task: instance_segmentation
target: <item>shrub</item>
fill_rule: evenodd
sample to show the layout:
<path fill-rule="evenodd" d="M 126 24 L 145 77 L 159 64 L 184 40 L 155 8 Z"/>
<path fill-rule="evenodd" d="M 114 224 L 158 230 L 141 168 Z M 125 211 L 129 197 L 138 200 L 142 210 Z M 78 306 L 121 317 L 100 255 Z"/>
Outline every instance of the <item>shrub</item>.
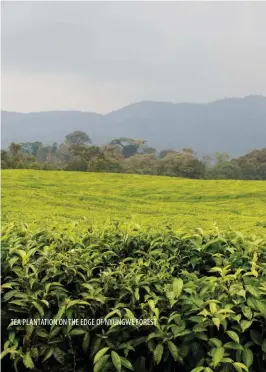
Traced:
<path fill-rule="evenodd" d="M 24 163 L 23 164 L 23 160 L 22 162 L 21 160 L 17 162 L 16 165 L 16 169 L 25 169 L 26 167 Z"/>
<path fill-rule="evenodd" d="M 31 164 L 29 168 L 31 169 L 40 170 L 41 168 L 40 164 L 36 162 L 35 162 Z"/>
<path fill-rule="evenodd" d="M 55 165 L 55 164 L 47 162 L 46 162 L 42 164 L 41 167 L 42 170 L 55 170 L 57 169 Z"/>
<path fill-rule="evenodd" d="M 1 169 L 8 169 L 8 165 L 7 165 L 6 161 L 2 160 L 1 161 Z"/>
<path fill-rule="evenodd" d="M 141 231 L 139 226 L 124 228 L 116 226 L 99 229 L 89 227 L 86 235 L 68 227 L 35 232 L 24 226 L 8 225 L 3 227 L 2 242 L 2 310 L 5 316 L 2 327 L 4 349 L 2 354 L 20 371 L 23 365 L 36 371 L 177 371 L 209 372 L 236 371 L 264 372 L 266 345 L 266 284 L 265 280 L 266 242 L 264 237 L 244 237 L 241 233 L 230 231 L 223 233 L 216 231 L 204 233 L 199 229 L 192 233 L 179 233 L 168 228 L 157 232 Z M 150 325 L 133 324 L 125 326 L 100 324 L 86 326 L 74 325 L 10 325 L 11 319 L 47 318 L 60 319 L 150 319 Z"/>
<path fill-rule="evenodd" d="M 76 160 L 69 161 L 65 169 L 65 170 L 70 171 L 79 171 L 86 172 L 88 167 L 88 163 L 84 160 L 80 159 L 74 159 Z"/>

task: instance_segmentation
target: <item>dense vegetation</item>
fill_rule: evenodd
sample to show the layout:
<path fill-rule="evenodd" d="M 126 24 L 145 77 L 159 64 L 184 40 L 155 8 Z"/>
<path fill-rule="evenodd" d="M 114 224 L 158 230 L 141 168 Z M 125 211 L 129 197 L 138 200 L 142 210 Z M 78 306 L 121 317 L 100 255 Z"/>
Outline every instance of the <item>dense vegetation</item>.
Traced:
<path fill-rule="evenodd" d="M 156 223 L 167 224 L 186 229 L 196 227 L 211 228 L 215 222 L 219 227 L 224 229 L 233 228 L 248 232 L 265 231 L 266 221 L 266 185 L 264 181 L 199 180 L 193 180 L 165 177 L 118 174 L 93 173 L 25 170 L 2 170 L 2 216 L 3 220 L 32 223 L 50 226 L 54 223 L 63 225 L 72 221 L 78 221 L 80 225 L 86 227 L 90 224 L 103 224 L 109 219 L 133 221 L 142 225 L 147 225 Z"/>
<path fill-rule="evenodd" d="M 127 138 L 118 138 L 113 140 L 105 146 L 92 146 L 90 137 L 84 132 L 76 131 L 66 136 L 64 143 L 59 145 L 55 143 L 51 146 L 46 146 L 39 142 L 23 143 L 19 144 L 11 143 L 8 150 L 1 150 L 1 168 L 57 170 L 101 172 L 146 174 L 199 179 L 235 179 L 266 180 L 266 148 L 255 150 L 239 158 L 231 159 L 227 153 L 216 153 L 213 157 L 205 155 L 199 157 L 192 149 L 186 148 L 179 150 L 168 149 L 158 152 L 153 148 L 146 145 L 146 141 Z"/>
<path fill-rule="evenodd" d="M 132 370 L 136 372 L 266 372 L 266 238 L 265 181 L 195 180 L 135 175 L 10 169 L 2 171 L 2 249 L 1 253 L 2 353 L 2 367 L 4 371 L 63 372 L 124 372 Z M 42 323 L 36 319 L 53 319 L 54 323 Z M 27 319 L 28 323 L 19 323 L 17 319 Z M 214 222 L 223 227 L 223 231 L 219 231 Z"/>
<path fill-rule="evenodd" d="M 59 227 L 55 230 L 33 232 L 26 226 L 10 224 L 4 227 L 2 238 L 2 272 L 3 310 L 2 331 L 4 338 L 3 355 L 7 371 L 11 363 L 19 372 L 25 368 L 37 371 L 135 371 L 224 372 L 237 371 L 264 372 L 266 359 L 266 237 L 246 237 L 237 232 L 203 232 L 200 228 L 191 234 L 178 232 L 172 229 L 142 230 L 137 225 L 132 228 L 121 228 L 117 225 L 103 229 L 89 229 L 86 234 L 81 234 L 70 226 Z M 80 324 L 52 325 L 10 324 L 11 319 L 40 319 L 79 319 Z M 104 324 L 84 325 L 84 319 L 141 319 L 150 320 L 149 324 L 138 323 L 123 326 L 118 324 Z"/>

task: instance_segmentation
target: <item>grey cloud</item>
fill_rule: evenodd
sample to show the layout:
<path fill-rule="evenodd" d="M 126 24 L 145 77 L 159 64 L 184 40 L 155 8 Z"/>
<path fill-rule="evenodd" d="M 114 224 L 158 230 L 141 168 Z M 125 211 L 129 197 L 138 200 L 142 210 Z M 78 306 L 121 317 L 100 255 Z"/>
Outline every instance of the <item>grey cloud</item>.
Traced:
<path fill-rule="evenodd" d="M 210 100 L 229 95 L 266 94 L 265 64 L 266 60 L 266 26 L 264 20 L 266 12 L 266 3 L 238 2 L 229 3 L 151 2 L 42 2 L 8 2 L 3 5 L 2 24 L 2 67 L 3 77 L 18 74 L 25 76 L 47 76 L 51 81 L 57 74 L 67 85 L 70 77 L 80 84 L 80 90 L 86 95 L 86 90 L 99 92 L 109 86 L 115 97 L 111 100 L 124 105 L 129 100 L 149 99 L 179 101 L 199 101 Z M 4 104 L 16 106 L 16 93 L 11 103 L 11 94 L 5 96 L 5 86 L 3 86 Z M 106 89 L 105 97 L 99 96 L 94 99 L 107 102 L 110 89 Z M 25 95 L 30 103 L 31 87 L 25 88 Z M 102 110 L 108 108 L 103 103 Z M 55 101 L 53 109 L 58 108 Z M 40 93 L 40 109 L 42 105 Z"/>

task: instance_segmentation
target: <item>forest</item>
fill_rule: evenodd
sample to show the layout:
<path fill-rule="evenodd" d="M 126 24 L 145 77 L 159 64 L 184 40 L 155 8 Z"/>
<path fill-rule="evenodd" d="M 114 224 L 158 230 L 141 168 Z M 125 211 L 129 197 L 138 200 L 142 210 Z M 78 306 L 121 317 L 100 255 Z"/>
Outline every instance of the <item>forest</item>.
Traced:
<path fill-rule="evenodd" d="M 81 131 L 75 131 L 65 136 L 63 143 L 59 144 L 46 145 L 41 142 L 10 143 L 7 150 L 1 150 L 1 169 L 21 169 L 54 170 L 91 172 L 122 173 L 155 175 L 199 179 L 223 179 L 266 180 L 266 148 L 257 149 L 237 158 L 231 158 L 227 152 L 217 152 L 212 155 L 206 154 L 197 155 L 191 148 L 175 149 L 166 149 L 159 152 L 154 148 L 149 146 L 145 140 L 122 137 L 114 139 L 105 145 L 100 146 L 94 145 L 89 135 Z"/>

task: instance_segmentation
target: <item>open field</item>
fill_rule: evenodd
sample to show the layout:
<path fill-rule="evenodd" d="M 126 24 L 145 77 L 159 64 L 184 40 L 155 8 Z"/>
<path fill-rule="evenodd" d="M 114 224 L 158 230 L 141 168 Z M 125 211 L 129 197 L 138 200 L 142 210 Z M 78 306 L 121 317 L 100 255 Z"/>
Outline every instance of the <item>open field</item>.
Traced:
<path fill-rule="evenodd" d="M 86 225 L 91 222 L 100 222 L 110 219 L 129 219 L 145 225 L 155 222 L 170 223 L 181 228 L 192 228 L 196 227 L 209 228 L 215 223 L 222 229 L 232 227 L 239 230 L 254 231 L 266 231 L 256 223 L 266 223 L 266 185 L 265 181 L 194 180 L 152 176 L 69 172 L 59 172 L 28 170 L 3 170 L 2 175 L 2 220 L 29 222 L 46 225 L 76 221 Z"/>

